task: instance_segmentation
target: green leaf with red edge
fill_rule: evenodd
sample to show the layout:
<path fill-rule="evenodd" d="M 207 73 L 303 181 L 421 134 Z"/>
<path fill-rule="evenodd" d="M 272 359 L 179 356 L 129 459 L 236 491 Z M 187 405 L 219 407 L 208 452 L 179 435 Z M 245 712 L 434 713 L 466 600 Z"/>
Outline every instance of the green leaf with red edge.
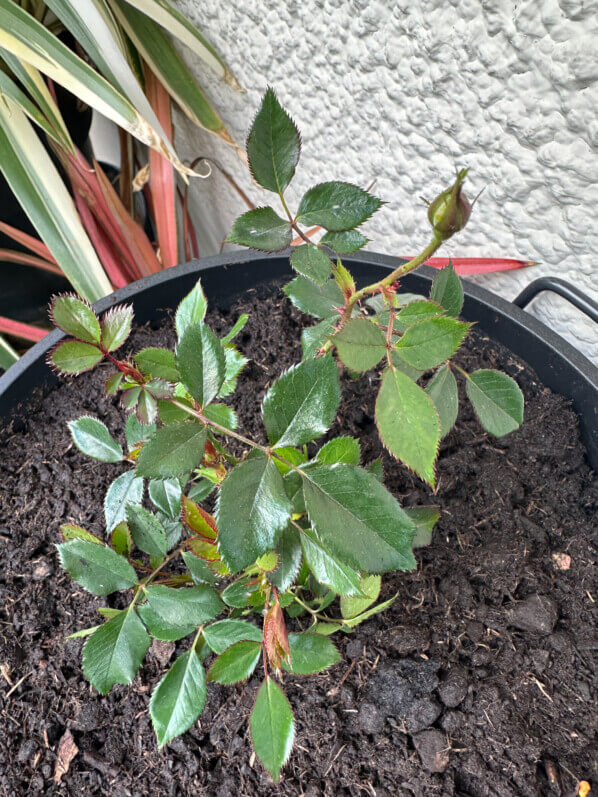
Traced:
<path fill-rule="evenodd" d="M 470 323 L 462 322 L 450 317 L 439 316 L 420 321 L 407 329 L 396 345 L 396 350 L 405 361 L 415 368 L 423 371 L 433 368 L 443 363 L 455 354 L 463 341 L 471 325 Z"/>
<path fill-rule="evenodd" d="M 101 323 L 101 342 L 104 347 L 111 352 L 119 348 L 127 339 L 130 333 L 133 319 L 133 309 L 131 305 L 120 305 L 109 310 L 103 315 Z"/>
<path fill-rule="evenodd" d="M 249 133 L 246 146 L 249 165 L 252 174 L 257 183 L 271 192 L 282 194 L 293 177 L 300 153 L 301 142 L 298 130 L 294 122 L 279 102 L 272 88 L 268 88 L 264 96 Z"/>
<path fill-rule="evenodd" d="M 332 232 L 338 232 L 352 229 L 366 221 L 382 204 L 381 200 L 355 185 L 349 183 L 337 181 L 330 181 L 321 183 L 309 189 L 302 198 L 297 213 L 297 221 L 305 226 L 319 225 Z"/>
<path fill-rule="evenodd" d="M 166 674 L 155 688 L 150 703 L 150 714 L 159 746 L 162 747 L 177 736 L 188 730 L 195 722 L 203 710 L 207 694 L 205 672 L 194 646 L 192 649 L 179 656 Z"/>
<path fill-rule="evenodd" d="M 167 478 L 181 475 L 190 471 L 199 465 L 204 455 L 207 433 L 204 425 L 193 421 L 186 421 L 172 423 L 157 430 L 153 436 L 142 446 L 137 465 L 137 471 L 140 476 L 151 478 Z"/>
<path fill-rule="evenodd" d="M 98 628 L 83 646 L 83 670 L 90 683 L 102 694 L 107 694 L 114 684 L 131 684 L 150 645 L 150 639 L 144 626 L 134 610 L 129 610 L 120 613 Z"/>
<path fill-rule="evenodd" d="M 434 470 L 441 433 L 438 414 L 432 400 L 424 390 L 398 369 L 391 367 L 385 371 L 376 403 L 375 417 L 381 440 L 390 453 L 413 470 L 426 482 L 434 487 L 435 475 Z"/>
<path fill-rule="evenodd" d="M 217 657 L 208 671 L 208 681 L 213 681 L 224 684 L 234 684 L 248 679 L 257 665 L 261 656 L 262 647 L 260 642 L 245 640 L 234 644 Z"/>
<path fill-rule="evenodd" d="M 211 570 L 207 562 L 201 559 L 190 552 L 183 552 L 182 557 L 190 573 L 194 584 L 208 583 L 206 584 L 216 584 L 217 578 Z"/>
<path fill-rule="evenodd" d="M 290 259 L 291 266 L 300 274 L 319 285 L 323 285 L 330 276 L 331 267 L 331 263 L 330 259 L 323 250 L 312 244 L 304 244 L 294 248 L 291 254 Z"/>
<path fill-rule="evenodd" d="M 177 346 L 176 361 L 181 380 L 191 395 L 202 406 L 209 404 L 217 395 L 224 381 L 226 367 L 224 350 L 219 340 L 210 328 L 201 321 L 186 328 Z"/>
<path fill-rule="evenodd" d="M 119 443 L 113 438 L 105 425 L 99 420 L 91 416 L 83 416 L 68 423 L 73 441 L 78 449 L 88 456 L 103 462 L 114 463 L 123 460 L 123 450 Z"/>
<path fill-rule="evenodd" d="M 107 395 L 115 395 L 119 390 L 124 377 L 121 372 L 118 371 L 114 373 L 106 380 L 105 389 Z"/>
<path fill-rule="evenodd" d="M 341 657 L 337 649 L 331 641 L 324 636 L 312 633 L 290 633 L 288 637 L 290 652 L 290 664 L 283 660 L 282 666 L 287 670 L 295 674 L 314 674 L 322 671 L 340 662 Z"/>
<path fill-rule="evenodd" d="M 362 372 L 367 371 L 376 366 L 384 356 L 386 352 L 386 339 L 384 334 L 373 322 L 363 318 L 356 318 L 348 321 L 332 338 L 332 342 L 336 345 L 340 359 L 351 371 Z"/>
<path fill-rule="evenodd" d="M 52 300 L 50 308 L 50 317 L 55 326 L 77 339 L 89 343 L 99 343 L 101 336 L 100 322 L 90 304 L 73 294 L 55 296 Z"/>
<path fill-rule="evenodd" d="M 97 346 L 76 340 L 68 340 L 57 345 L 50 353 L 48 359 L 48 364 L 62 373 L 75 375 L 91 369 L 96 365 L 103 360 L 104 356 Z"/>
<path fill-rule="evenodd" d="M 246 212 L 236 219 L 226 240 L 233 243 L 259 250 L 272 252 L 284 250 L 291 244 L 291 225 L 289 221 L 278 216 L 271 207 L 260 207 Z"/>
<path fill-rule="evenodd" d="M 182 519 L 191 531 L 204 537 L 210 540 L 216 540 L 217 534 L 217 525 L 214 518 L 191 499 L 186 496 L 182 496 L 181 503 Z"/>
<path fill-rule="evenodd" d="M 250 728 L 254 748 L 258 758 L 275 781 L 279 780 L 280 772 L 290 755 L 295 740 L 295 725 L 292 711 L 287 699 L 278 684 L 267 675 L 258 692 L 250 719 Z"/>
<path fill-rule="evenodd" d="M 80 539 L 95 543 L 100 545 L 104 544 L 102 540 L 85 529 L 77 525 L 68 523 L 60 525 L 60 530 L 63 541 L 68 542 L 69 540 Z"/>

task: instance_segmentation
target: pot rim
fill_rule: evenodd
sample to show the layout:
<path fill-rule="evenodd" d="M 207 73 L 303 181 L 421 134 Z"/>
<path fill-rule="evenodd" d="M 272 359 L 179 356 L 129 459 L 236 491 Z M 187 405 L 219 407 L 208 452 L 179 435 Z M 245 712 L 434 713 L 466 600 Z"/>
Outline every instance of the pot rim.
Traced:
<path fill-rule="evenodd" d="M 598 369 L 578 350 L 538 319 L 505 299 L 465 279 L 463 283 L 465 294 L 464 317 L 477 322 L 481 329 L 527 362 L 536 372 L 545 385 L 571 399 L 579 415 L 590 462 L 598 469 L 598 430 L 596 422 L 598 399 Z M 117 290 L 93 304 L 94 309 L 101 313 L 117 304 L 133 300 L 142 293 L 160 286 L 165 288 L 183 278 L 188 278 L 231 265 L 267 263 L 272 267 L 280 260 L 280 276 L 291 275 L 287 252 L 269 253 L 234 251 L 197 259 L 151 275 Z M 0 417 L 8 415 L 21 399 L 17 397 L 19 380 L 44 360 L 48 351 L 66 336 L 60 330 L 54 330 L 30 349 L 0 377 Z M 343 258 L 350 270 L 373 267 L 388 271 L 397 268 L 405 260 L 386 255 L 365 251 Z M 423 266 L 404 278 L 407 289 L 412 282 L 430 282 L 437 271 L 429 266 Z M 49 368 L 45 382 L 53 379 Z M 230 294 L 238 292 L 233 285 Z M 256 272 L 256 285 L 261 281 Z M 529 347 L 522 352 L 521 345 Z"/>

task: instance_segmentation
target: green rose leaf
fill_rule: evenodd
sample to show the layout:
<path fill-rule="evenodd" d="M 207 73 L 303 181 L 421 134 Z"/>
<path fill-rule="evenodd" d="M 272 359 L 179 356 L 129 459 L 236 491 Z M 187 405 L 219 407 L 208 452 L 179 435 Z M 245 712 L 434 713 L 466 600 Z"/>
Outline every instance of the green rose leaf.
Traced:
<path fill-rule="evenodd" d="M 322 543 L 311 529 L 302 530 L 300 537 L 301 544 L 307 565 L 317 581 L 339 595 L 354 595 L 363 596 L 360 585 L 360 576 L 356 571 L 341 562 L 337 561 Z"/>
<path fill-rule="evenodd" d="M 110 352 L 114 351 L 124 344 L 128 337 L 131 331 L 133 316 L 133 308 L 129 305 L 120 305 L 109 310 L 103 315 L 101 323 L 101 344 Z"/>
<path fill-rule="evenodd" d="M 433 282 L 430 297 L 431 299 L 444 307 L 451 316 L 457 317 L 461 311 L 464 301 L 464 294 L 461 282 L 450 261 L 449 264 L 438 272 L 435 276 Z"/>
<path fill-rule="evenodd" d="M 157 429 L 156 424 L 146 424 L 140 423 L 135 414 L 131 414 L 127 419 L 125 426 L 125 432 L 128 449 L 132 450 L 137 447 L 140 443 L 145 442 L 150 439 Z"/>
<path fill-rule="evenodd" d="M 90 416 L 83 416 L 68 423 L 73 441 L 79 450 L 88 456 L 101 461 L 112 463 L 121 461 L 123 457 L 123 450 L 119 443 L 114 440 L 107 428 L 101 421 Z"/>
<path fill-rule="evenodd" d="M 472 373 L 466 381 L 466 392 L 484 429 L 490 434 L 496 437 L 501 437 L 517 429 L 523 421 L 524 405 L 524 397 L 515 380 L 504 373 L 488 369 L 481 369 Z"/>
<path fill-rule="evenodd" d="M 183 298 L 178 307 L 175 316 L 175 327 L 179 340 L 187 328 L 192 325 L 203 321 L 205 317 L 207 309 L 207 300 L 203 291 L 200 278 L 197 282 L 192 291 Z"/>
<path fill-rule="evenodd" d="M 82 668 L 88 680 L 101 694 L 107 694 L 114 684 L 118 683 L 124 685 L 130 684 L 134 678 L 150 645 L 150 639 L 144 626 L 134 610 L 129 610 L 120 613 L 98 628 L 83 646 Z"/>
<path fill-rule="evenodd" d="M 188 391 L 198 402 L 202 406 L 209 404 L 216 396 L 221 387 L 225 377 L 225 356 L 223 348 L 219 340 L 210 328 L 201 321 L 186 328 L 178 344 L 176 354 L 176 361 L 181 379 Z"/>
<path fill-rule="evenodd" d="M 413 547 L 421 547 L 429 545 L 431 542 L 433 530 L 436 523 L 440 517 L 440 509 L 436 506 L 424 506 L 420 507 L 413 507 L 404 510 L 413 522 L 415 527 L 415 534 L 413 542 Z"/>
<path fill-rule="evenodd" d="M 213 619 L 221 612 L 224 606 L 218 595 L 211 586 L 205 584 L 191 587 L 175 588 L 158 585 L 149 586 L 145 590 L 149 604 L 160 617 L 168 623 L 176 626 L 199 625 Z"/>
<path fill-rule="evenodd" d="M 350 319 L 333 337 L 332 341 L 336 345 L 340 359 L 352 371 L 361 372 L 369 370 L 377 365 L 386 353 L 386 339 L 384 333 L 372 322 L 364 318 Z"/>
<path fill-rule="evenodd" d="M 211 404 L 205 408 L 203 414 L 210 420 L 224 427 L 229 430 L 234 431 L 238 425 L 237 417 L 235 411 L 229 406 L 222 404 Z"/>
<path fill-rule="evenodd" d="M 389 451 L 413 470 L 425 481 L 433 486 L 435 478 L 434 469 L 440 438 L 440 422 L 433 402 L 424 390 L 399 370 L 393 367 L 386 370 L 376 403 L 376 422 L 382 442 Z"/>
<path fill-rule="evenodd" d="M 436 373 L 425 388 L 426 393 L 430 396 L 436 408 L 439 417 L 442 437 L 446 436 L 455 424 L 458 414 L 459 400 L 457 383 L 454 374 L 448 365 L 443 365 Z"/>
<path fill-rule="evenodd" d="M 150 512 L 142 506 L 132 504 L 128 504 L 125 509 L 127 522 L 130 529 L 133 541 L 138 549 L 152 556 L 160 557 L 165 556 L 167 549 L 166 535 L 163 527 L 159 520 Z"/>
<path fill-rule="evenodd" d="M 224 480 L 219 491 L 216 513 L 218 531 L 218 550 L 233 574 L 253 563 L 261 555 L 275 547 L 278 536 L 289 520 L 292 508 L 286 494 L 282 477 L 272 459 L 264 456 L 257 456 L 239 464 L 230 471 Z"/>
<path fill-rule="evenodd" d="M 316 455 L 315 460 L 318 464 L 327 465 L 332 465 L 338 463 L 346 463 L 355 465 L 359 465 L 361 456 L 361 451 L 359 441 L 354 438 L 346 436 L 342 436 L 329 441 L 323 445 Z"/>
<path fill-rule="evenodd" d="M 366 597 L 352 596 L 342 596 L 340 600 L 340 605 L 342 617 L 346 619 L 352 618 L 363 612 L 377 600 L 379 596 L 381 588 L 381 577 L 378 575 L 369 575 L 361 578 L 360 585 L 362 591 Z"/>
<path fill-rule="evenodd" d="M 326 246 L 337 254 L 344 255 L 353 253 L 357 251 L 367 244 L 369 239 L 360 232 L 356 230 L 348 230 L 341 232 L 328 232 L 320 239 L 320 243 Z"/>
<path fill-rule="evenodd" d="M 222 345 L 225 346 L 228 344 L 240 333 L 247 323 L 249 317 L 246 313 L 242 313 L 237 320 L 233 326 L 225 336 L 221 338 Z"/>
<path fill-rule="evenodd" d="M 275 193 L 282 194 L 292 179 L 299 158 L 301 142 L 298 130 L 294 122 L 280 104 L 273 90 L 269 87 L 265 94 L 248 136 L 246 147 L 250 170 L 256 182 L 266 189 Z"/>
<path fill-rule="evenodd" d="M 344 296 L 334 279 L 330 279 L 321 287 L 316 285 L 311 281 L 302 276 L 298 276 L 284 287 L 284 291 L 295 306 L 303 312 L 321 319 L 328 319 L 333 316 L 337 316 L 337 308 L 342 308 L 345 303 Z"/>
<path fill-rule="evenodd" d="M 295 735 L 295 728 L 293 714 L 287 699 L 278 684 L 267 675 L 259 690 L 250 718 L 250 727 L 253 744 L 257 756 L 275 781 L 279 780 L 280 772 L 290 755 L 293 746 Z"/>
<path fill-rule="evenodd" d="M 176 737 L 188 730 L 195 722 L 203 710 L 207 694 L 205 672 L 194 646 L 192 649 L 178 657 L 172 666 L 156 687 L 150 700 L 150 714 L 157 739 L 160 748 Z"/>
<path fill-rule="evenodd" d="M 143 604 L 137 608 L 138 613 L 151 636 L 161 641 L 176 641 L 183 638 L 196 631 L 196 627 L 194 624 L 178 625 L 166 622 L 149 604 Z"/>
<path fill-rule="evenodd" d="M 134 569 L 124 558 L 108 547 L 85 539 L 72 539 L 57 546 L 62 567 L 67 571 L 76 582 L 93 594 L 102 596 L 110 594 L 116 591 L 129 589 L 136 585 L 138 580 Z"/>
<path fill-rule="evenodd" d="M 365 222 L 383 204 L 380 200 L 357 186 L 344 182 L 332 181 L 318 184 L 307 191 L 301 200 L 297 214 L 298 223 L 308 226 L 319 225 L 330 231 L 335 232 L 349 230 Z"/>
<path fill-rule="evenodd" d="M 178 519 L 181 509 L 182 488 L 179 480 L 174 478 L 150 481 L 148 490 L 150 498 L 153 504 L 170 519 Z"/>
<path fill-rule="evenodd" d="M 437 366 L 449 359 L 457 351 L 472 324 L 441 316 L 425 319 L 408 328 L 396 345 L 396 350 L 405 361 L 415 368 L 423 371 Z"/>
<path fill-rule="evenodd" d="M 184 561 L 191 575 L 194 584 L 201 584 L 205 583 L 210 584 L 215 584 L 217 580 L 215 575 L 210 569 L 207 562 L 189 552 L 184 552 L 182 555 Z"/>
<path fill-rule="evenodd" d="M 103 546 L 104 544 L 102 540 L 85 529 L 77 525 L 67 523 L 60 526 L 60 531 L 63 539 L 66 543 L 70 540 L 79 539 L 86 540 Z"/>
<path fill-rule="evenodd" d="M 411 326 L 426 319 L 445 315 L 446 309 L 434 302 L 426 300 L 419 300 L 408 303 L 397 315 L 394 321 L 394 329 L 399 332 L 404 332 Z M 382 323 L 388 323 L 388 313 L 383 314 L 385 319 Z"/>
<path fill-rule="evenodd" d="M 233 684 L 248 679 L 256 667 L 262 653 L 261 642 L 248 640 L 235 643 L 215 659 L 208 673 L 208 681 L 214 681 L 224 684 Z"/>
<path fill-rule="evenodd" d="M 327 637 L 312 633 L 292 633 L 288 636 L 291 661 L 290 665 L 283 661 L 283 667 L 293 673 L 298 674 L 313 674 L 324 670 L 340 662 L 341 658 L 339 653 L 335 646 Z"/>
<path fill-rule="evenodd" d="M 126 522 L 122 521 L 113 528 L 111 536 L 111 546 L 116 553 L 127 557 L 130 556 L 132 548 L 132 540 L 129 527 Z"/>
<path fill-rule="evenodd" d="M 224 653 L 226 649 L 240 641 L 249 640 L 254 642 L 261 643 L 263 636 L 261 629 L 249 622 L 241 620 L 222 620 L 206 626 L 203 633 L 207 644 L 214 653 L 219 654 Z"/>
<path fill-rule="evenodd" d="M 300 274 L 319 285 L 323 285 L 330 276 L 331 266 L 330 258 L 320 249 L 316 246 L 312 244 L 304 244 L 293 249 L 290 258 L 290 262 L 293 268 Z"/>
<path fill-rule="evenodd" d="M 262 404 L 262 414 L 270 442 L 278 447 L 300 445 L 311 441 L 325 433 L 334 420 L 340 401 L 340 384 L 338 368 L 331 354 L 322 357 L 304 361 L 286 371 L 268 390 Z"/>
<path fill-rule="evenodd" d="M 174 352 L 167 349 L 153 347 L 149 347 L 141 350 L 134 356 L 134 360 L 137 367 L 145 376 L 152 378 L 161 378 L 173 383 L 180 381 L 180 378 L 176 364 Z"/>
<path fill-rule="evenodd" d="M 184 421 L 170 424 L 159 429 L 143 447 L 140 453 L 137 466 L 137 471 L 140 476 L 151 478 L 168 478 L 182 475 L 192 470 L 200 464 L 204 454 L 207 435 L 204 425 L 196 422 Z"/>
<path fill-rule="evenodd" d="M 237 382 L 237 378 L 240 373 L 248 361 L 237 349 L 231 346 L 227 346 L 224 350 L 225 354 L 225 380 L 219 392 L 218 396 L 222 398 L 227 396 L 234 392 Z"/>
<path fill-rule="evenodd" d="M 287 591 L 299 573 L 302 557 L 302 551 L 298 533 L 296 529 L 290 524 L 283 532 L 278 542 L 275 550 L 278 556 L 278 563 L 276 569 L 272 572 L 268 574 L 268 579 L 281 593 Z"/>
<path fill-rule="evenodd" d="M 264 251 L 276 252 L 287 248 L 291 242 L 291 225 L 289 221 L 281 218 L 269 207 L 261 207 L 246 212 L 236 219 L 226 240 L 230 242 Z"/>
<path fill-rule="evenodd" d="M 373 573 L 381 573 L 393 570 L 410 570 L 416 566 L 412 551 L 413 525 L 396 500 L 372 474 L 356 466 L 344 464 L 309 469 L 303 477 L 305 502 L 310 520 L 318 536 L 336 557 L 353 568 Z"/>
<path fill-rule="evenodd" d="M 372 607 L 354 617 L 345 620 L 345 626 L 352 628 L 363 622 L 376 614 L 383 612 L 395 602 L 397 596 L 395 595 L 394 597 L 382 603 Z"/>
<path fill-rule="evenodd" d="M 338 322 L 338 314 L 309 327 L 304 328 L 301 335 L 302 353 L 303 360 L 313 358 L 321 347 L 322 348 L 334 331 L 335 327 Z"/>
<path fill-rule="evenodd" d="M 223 601 L 229 606 L 235 608 L 243 608 L 248 605 L 249 599 L 257 590 L 257 583 L 246 576 L 243 577 L 232 583 L 224 589 L 221 595 Z"/>
<path fill-rule="evenodd" d="M 55 326 L 67 334 L 71 335 L 81 341 L 89 343 L 99 343 L 101 338 L 100 323 L 92 307 L 85 301 L 72 294 L 53 297 L 50 309 L 50 316 Z"/>
<path fill-rule="evenodd" d="M 136 477 L 134 469 L 122 474 L 111 483 L 106 493 L 104 501 L 104 512 L 107 530 L 109 533 L 122 521 L 126 519 L 126 507 L 130 504 L 140 504 L 143 499 L 144 484 L 143 479 Z"/>
<path fill-rule="evenodd" d="M 74 340 L 70 340 L 58 344 L 51 352 L 48 359 L 49 364 L 60 372 L 67 374 L 78 374 L 91 369 L 102 360 L 104 356 L 100 350 L 94 345 Z"/>

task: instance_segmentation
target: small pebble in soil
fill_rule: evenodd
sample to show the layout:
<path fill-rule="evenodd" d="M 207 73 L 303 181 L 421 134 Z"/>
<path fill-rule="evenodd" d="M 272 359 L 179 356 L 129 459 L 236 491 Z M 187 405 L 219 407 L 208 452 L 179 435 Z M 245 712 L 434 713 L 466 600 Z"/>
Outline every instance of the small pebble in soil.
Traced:
<path fill-rule="evenodd" d="M 449 673 L 446 678 L 439 686 L 438 691 L 442 703 L 449 708 L 454 708 L 460 704 L 466 696 L 468 687 L 467 676 L 464 670 L 454 668 Z"/>
<path fill-rule="evenodd" d="M 509 623 L 516 628 L 523 631 L 540 634 L 550 634 L 555 626 L 558 616 L 557 606 L 551 598 L 535 594 L 516 604 L 507 611 Z"/>
<path fill-rule="evenodd" d="M 425 730 L 413 736 L 413 743 L 420 757 L 423 767 L 431 772 L 441 773 L 445 770 L 449 763 L 449 746 L 445 737 L 439 730 Z"/>

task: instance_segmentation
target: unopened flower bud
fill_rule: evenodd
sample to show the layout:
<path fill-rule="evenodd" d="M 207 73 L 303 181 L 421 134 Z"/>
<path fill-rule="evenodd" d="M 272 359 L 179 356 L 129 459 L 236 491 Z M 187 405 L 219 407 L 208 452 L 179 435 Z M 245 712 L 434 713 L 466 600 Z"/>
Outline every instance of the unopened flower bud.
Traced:
<path fill-rule="evenodd" d="M 441 240 L 446 240 L 455 233 L 464 228 L 471 214 L 471 205 L 461 189 L 468 170 L 464 169 L 458 172 L 455 183 L 448 189 L 439 194 L 430 204 L 428 210 L 428 217 L 436 235 Z"/>
<path fill-rule="evenodd" d="M 283 660 L 290 663 L 290 651 L 288 637 L 283 614 L 277 595 L 275 595 L 275 601 L 267 613 L 264 622 L 263 631 L 264 647 L 270 664 L 274 669 L 279 670 Z"/>

